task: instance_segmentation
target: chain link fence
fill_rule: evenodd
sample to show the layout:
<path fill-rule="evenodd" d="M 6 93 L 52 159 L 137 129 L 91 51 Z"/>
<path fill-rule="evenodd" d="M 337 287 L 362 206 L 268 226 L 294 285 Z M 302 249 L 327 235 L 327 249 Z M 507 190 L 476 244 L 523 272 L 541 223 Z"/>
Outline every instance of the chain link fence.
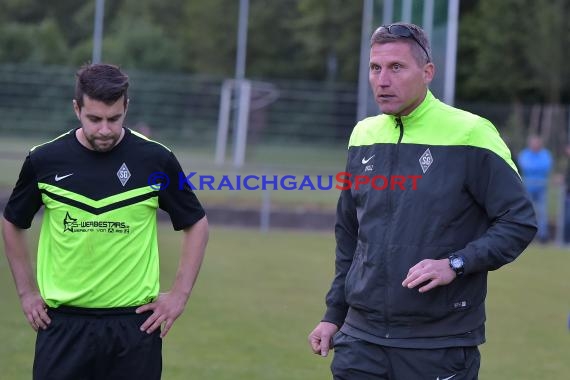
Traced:
<path fill-rule="evenodd" d="M 330 175 L 343 170 L 348 138 L 356 120 L 357 100 L 357 85 L 302 81 L 266 80 L 252 81 L 251 102 L 248 127 L 246 165 L 241 171 L 249 173 Z M 175 73 L 164 73 L 127 70 L 131 80 L 129 109 L 127 116 L 127 125 L 171 146 L 180 159 L 184 169 L 213 173 L 239 173 L 229 165 L 221 167 L 214 162 L 217 128 L 223 78 Z M 76 68 L 56 66 L 39 66 L 2 64 L 0 68 L 0 144 L 1 169 L 14 177 L 27 150 L 35 143 L 50 139 L 78 125 L 72 107 Z M 541 133 L 555 159 L 555 168 L 549 194 L 549 218 L 553 231 L 561 231 L 565 192 L 560 186 L 561 180 L 553 180 L 564 174 L 567 166 L 564 151 L 568 138 L 568 107 L 560 105 L 540 105 L 469 103 L 457 100 L 456 105 L 488 118 L 495 124 L 511 149 L 514 158 L 524 146 L 528 133 Z M 333 212 L 337 194 L 311 194 L 302 192 L 294 196 L 290 194 L 284 196 L 260 194 L 243 198 L 234 194 L 211 196 L 212 204 L 248 204 L 257 209 L 271 210 L 283 203 L 285 209 L 294 206 L 304 206 L 296 210 L 323 209 Z M 0 182 L 6 193 L 15 178 Z M 552 233 L 560 243 L 560 232 Z"/>

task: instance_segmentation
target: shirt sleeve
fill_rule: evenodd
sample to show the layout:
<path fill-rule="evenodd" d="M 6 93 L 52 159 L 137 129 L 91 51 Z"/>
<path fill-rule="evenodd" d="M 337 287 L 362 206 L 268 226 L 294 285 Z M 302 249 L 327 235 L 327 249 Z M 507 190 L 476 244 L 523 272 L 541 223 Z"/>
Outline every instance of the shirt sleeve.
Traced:
<path fill-rule="evenodd" d="M 474 198 L 485 210 L 491 225 L 481 237 L 470 243 L 463 249 L 457 252 L 465 258 L 465 274 L 483 271 L 495 270 L 512 261 L 522 253 L 535 236 L 537 228 L 536 219 L 532 204 L 510 157 L 509 150 L 493 126 L 488 122 L 473 130 L 473 138 L 478 146 L 470 151 L 467 164 L 467 189 Z"/>
<path fill-rule="evenodd" d="M 353 261 L 357 243 L 358 229 L 358 222 L 356 214 L 356 207 L 350 189 L 341 191 L 337 207 L 335 230 L 336 247 L 335 252 L 335 275 L 329 291 L 326 297 L 326 304 L 327 308 L 322 321 L 333 323 L 340 327 L 343 323 L 349 308 L 345 298 L 345 282 L 347 274 Z M 346 171 L 348 171 L 348 160 L 347 167 Z"/>
<path fill-rule="evenodd" d="M 30 156 L 28 155 L 23 164 L 16 184 L 4 210 L 4 218 L 19 228 L 26 229 L 30 227 L 34 216 L 42 205 L 42 200 L 40 191 L 38 187 L 37 180 Z"/>
<path fill-rule="evenodd" d="M 181 230 L 191 226 L 205 216 L 205 212 L 195 194 L 185 181 L 180 181 L 179 177 L 183 171 L 179 163 L 174 154 L 170 153 L 170 156 L 167 161 L 164 170 L 171 182 L 164 190 L 159 191 L 159 207 L 169 214 L 174 230 Z"/>

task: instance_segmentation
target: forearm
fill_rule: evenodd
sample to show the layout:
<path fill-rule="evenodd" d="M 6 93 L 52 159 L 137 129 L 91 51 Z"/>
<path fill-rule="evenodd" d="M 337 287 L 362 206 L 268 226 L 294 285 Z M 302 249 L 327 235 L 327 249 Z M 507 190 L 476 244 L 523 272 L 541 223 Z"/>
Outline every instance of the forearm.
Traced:
<path fill-rule="evenodd" d="M 2 229 L 6 256 L 12 273 L 18 294 L 20 298 L 26 294 L 38 292 L 38 289 L 32 267 L 29 252 L 27 248 L 24 231 L 7 220 L 3 217 L 2 224 Z"/>
<path fill-rule="evenodd" d="M 454 253 L 463 256 L 465 263 L 465 274 L 475 273 L 475 272 L 496 270 L 502 266 L 511 262 L 517 258 L 526 248 L 533 238 L 536 232 L 536 227 L 533 223 L 497 222 L 480 238 L 470 243 L 463 249 Z"/>
<path fill-rule="evenodd" d="M 186 301 L 190 295 L 199 273 L 205 252 L 208 239 L 208 225 L 207 218 L 204 217 L 189 228 L 184 231 L 184 238 L 181 256 L 176 276 L 171 292 L 184 295 Z"/>

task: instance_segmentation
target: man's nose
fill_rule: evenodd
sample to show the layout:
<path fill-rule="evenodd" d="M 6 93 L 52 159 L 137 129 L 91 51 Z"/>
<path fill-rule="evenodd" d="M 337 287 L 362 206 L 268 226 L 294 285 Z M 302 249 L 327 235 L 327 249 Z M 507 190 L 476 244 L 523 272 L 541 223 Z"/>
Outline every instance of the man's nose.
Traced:
<path fill-rule="evenodd" d="M 102 135 L 108 135 L 112 132 L 110 127 L 109 126 L 109 122 L 106 120 L 102 120 L 100 126 L 99 133 Z"/>
<path fill-rule="evenodd" d="M 376 78 L 376 84 L 379 86 L 384 87 L 388 87 L 391 83 L 389 72 L 387 70 L 383 70 L 379 72 Z"/>

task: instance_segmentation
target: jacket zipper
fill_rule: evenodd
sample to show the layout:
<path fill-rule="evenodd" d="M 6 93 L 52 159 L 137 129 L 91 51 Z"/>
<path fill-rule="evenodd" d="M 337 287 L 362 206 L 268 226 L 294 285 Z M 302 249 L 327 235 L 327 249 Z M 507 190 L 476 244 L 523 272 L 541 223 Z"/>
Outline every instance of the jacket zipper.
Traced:
<path fill-rule="evenodd" d="M 404 127 L 400 116 L 395 118 L 396 123 L 395 128 L 399 128 L 399 137 L 396 144 L 395 153 L 391 156 L 390 163 L 389 174 L 388 179 L 391 180 L 394 169 L 397 167 L 399 155 L 399 150 L 400 144 L 403 138 Z M 386 303 L 384 311 L 384 316 L 386 323 L 386 329 L 385 338 L 390 338 L 390 314 L 388 306 L 390 305 L 391 291 L 390 286 L 388 265 L 384 265 L 386 282 Z M 392 190 L 388 189 L 388 207 L 390 219 L 393 219 L 394 210 L 395 208 L 393 204 Z M 392 231 L 392 223 L 390 223 L 387 235 L 386 247 L 386 251 L 390 254 L 388 250 Z"/>

